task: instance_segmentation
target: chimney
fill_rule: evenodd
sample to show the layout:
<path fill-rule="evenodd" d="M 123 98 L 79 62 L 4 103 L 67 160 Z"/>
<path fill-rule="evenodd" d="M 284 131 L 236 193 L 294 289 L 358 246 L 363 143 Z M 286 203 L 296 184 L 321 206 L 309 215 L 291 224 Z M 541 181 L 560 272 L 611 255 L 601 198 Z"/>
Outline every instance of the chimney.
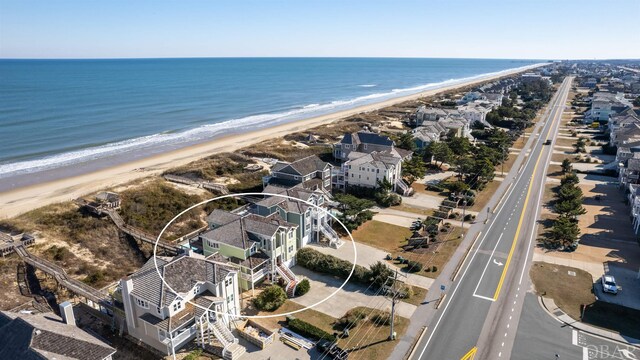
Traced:
<path fill-rule="evenodd" d="M 66 324 L 76 326 L 76 323 L 72 305 L 69 301 L 65 301 L 59 305 L 61 316 L 63 320 Z"/>

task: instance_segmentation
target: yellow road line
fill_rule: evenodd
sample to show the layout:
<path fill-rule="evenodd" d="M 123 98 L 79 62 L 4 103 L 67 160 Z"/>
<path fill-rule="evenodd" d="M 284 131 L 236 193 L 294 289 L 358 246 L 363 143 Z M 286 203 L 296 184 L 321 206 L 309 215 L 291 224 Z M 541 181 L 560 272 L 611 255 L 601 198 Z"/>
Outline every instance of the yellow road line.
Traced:
<path fill-rule="evenodd" d="M 474 359 L 475 355 L 477 351 L 477 347 L 474 346 L 474 347 L 469 350 L 460 360 L 470 360 Z"/>
<path fill-rule="evenodd" d="M 493 297 L 496 301 L 499 295 L 509 266 L 516 246 L 518 240 L 521 227 L 525 214 L 527 206 L 530 196 L 533 184 L 533 180 L 535 176 L 543 151 L 542 150 L 539 154 L 534 167 L 531 180 L 529 184 L 522 212 L 521 213 L 519 221 L 511 248 L 507 258 L 505 262 L 505 265 L 502 273 L 497 287 Z M 561 115 L 564 111 L 558 111 L 554 116 L 550 127 L 545 137 L 545 141 L 549 139 L 549 135 L 554 126 L 559 114 Z M 551 148 L 550 151 L 554 151 Z M 564 105 L 564 101 L 562 104 Z"/>

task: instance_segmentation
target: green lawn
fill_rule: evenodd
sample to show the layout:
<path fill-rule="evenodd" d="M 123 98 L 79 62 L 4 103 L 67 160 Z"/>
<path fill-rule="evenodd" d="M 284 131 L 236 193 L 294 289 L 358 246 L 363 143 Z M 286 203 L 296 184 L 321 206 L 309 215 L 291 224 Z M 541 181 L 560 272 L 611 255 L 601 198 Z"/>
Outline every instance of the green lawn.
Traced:
<path fill-rule="evenodd" d="M 592 325 L 611 330 L 636 338 L 640 338 L 640 311 L 601 301 L 597 301 L 592 291 L 594 280 L 588 272 L 575 268 L 541 262 L 534 262 L 530 271 L 530 275 L 537 294 L 554 299 L 556 305 L 575 320 L 580 320 L 581 304 L 588 304 L 583 321 Z M 569 275 L 568 271 L 576 272 L 576 276 Z"/>
<path fill-rule="evenodd" d="M 398 251 L 399 247 L 406 244 L 406 238 L 410 237 L 412 233 L 408 228 L 390 224 L 374 220 L 365 223 L 356 230 L 352 232 L 353 237 L 356 241 L 373 246 L 380 249 L 390 252 Z"/>

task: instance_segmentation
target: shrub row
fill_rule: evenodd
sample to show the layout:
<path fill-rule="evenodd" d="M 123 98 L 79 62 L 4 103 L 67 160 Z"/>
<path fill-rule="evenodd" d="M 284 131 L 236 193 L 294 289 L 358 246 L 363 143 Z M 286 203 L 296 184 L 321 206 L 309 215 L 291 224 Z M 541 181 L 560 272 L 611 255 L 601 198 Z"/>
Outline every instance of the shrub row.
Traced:
<path fill-rule="evenodd" d="M 326 340 L 332 342 L 336 340 L 334 336 L 319 328 L 311 324 L 299 319 L 295 318 L 289 318 L 287 322 L 288 328 L 293 331 L 303 336 L 311 338 L 317 340 Z"/>
<path fill-rule="evenodd" d="M 354 264 L 330 255 L 324 254 L 308 247 L 305 247 L 297 252 L 296 258 L 298 264 L 312 271 L 340 277 L 345 280 L 349 275 Z M 351 279 L 356 282 L 363 284 L 368 284 L 370 279 L 370 274 L 369 270 L 357 264 Z"/>

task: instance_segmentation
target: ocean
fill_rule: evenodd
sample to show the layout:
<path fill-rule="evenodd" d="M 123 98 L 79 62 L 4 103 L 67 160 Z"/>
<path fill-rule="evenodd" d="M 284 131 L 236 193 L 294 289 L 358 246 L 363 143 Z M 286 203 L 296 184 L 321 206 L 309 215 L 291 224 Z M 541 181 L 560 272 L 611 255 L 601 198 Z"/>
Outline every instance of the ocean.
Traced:
<path fill-rule="evenodd" d="M 482 75 L 495 73 L 540 62 L 532 60 L 347 58 L 193 58 L 185 59 L 49 60 L 0 60 L 0 179 L 23 176 L 63 167 L 84 167 L 89 170 L 127 160 L 131 160 L 206 141 L 225 134 L 270 126 L 350 108 L 439 87 Z"/>

